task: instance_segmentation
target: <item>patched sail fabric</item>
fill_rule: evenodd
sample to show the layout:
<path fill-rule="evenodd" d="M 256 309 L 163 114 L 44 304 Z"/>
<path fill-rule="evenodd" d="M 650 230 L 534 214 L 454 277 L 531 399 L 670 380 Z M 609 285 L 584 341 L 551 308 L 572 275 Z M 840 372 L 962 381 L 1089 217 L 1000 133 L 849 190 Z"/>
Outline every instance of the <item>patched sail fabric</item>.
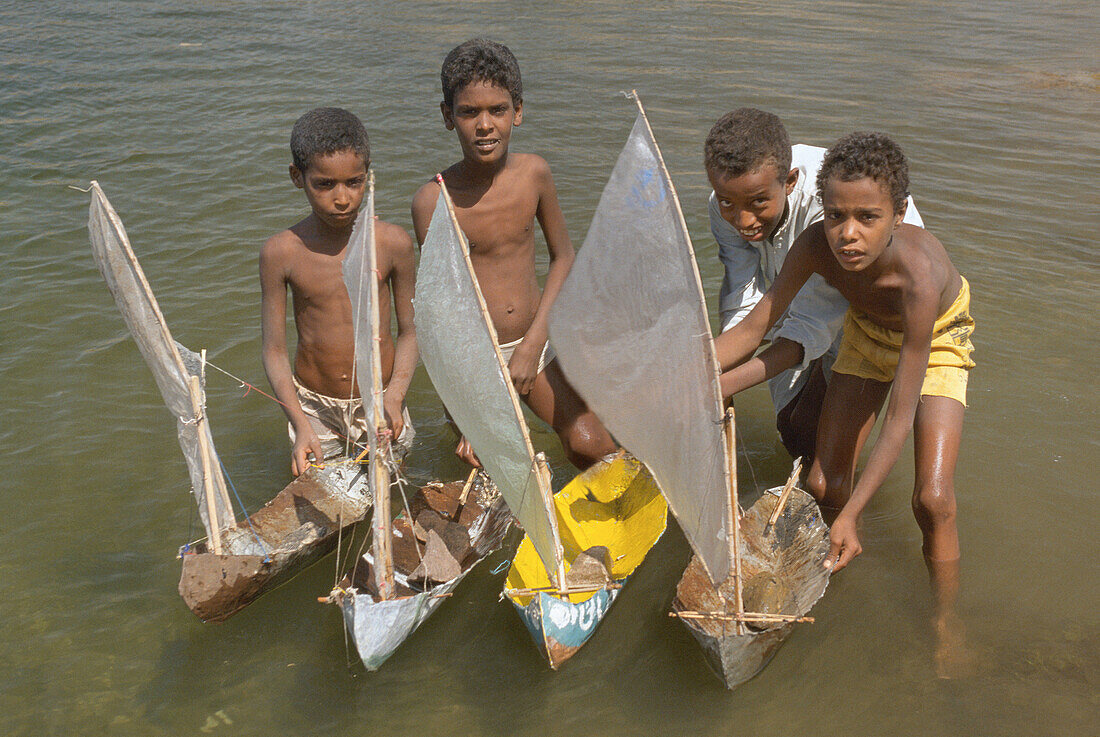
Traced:
<path fill-rule="evenodd" d="M 452 214 L 445 190 L 440 195 L 424 242 L 416 281 L 414 318 L 421 358 L 444 405 L 473 448 L 507 504 L 530 538 L 548 571 L 556 571 L 556 539 L 536 478 L 534 453 L 514 388 L 497 348 L 495 330 L 489 321 L 468 257 L 465 239 Z"/>
<path fill-rule="evenodd" d="M 725 527 L 730 507 L 722 429 L 723 410 L 710 328 L 694 255 L 676 195 L 645 117 L 640 113 L 603 193 L 583 245 L 550 314 L 550 339 L 569 381 L 623 446 L 649 467 L 692 546 L 716 584 L 728 575 L 730 548 Z"/>
<path fill-rule="evenodd" d="M 374 198 L 373 179 L 372 175 L 366 204 L 358 216 L 351 235 L 342 267 L 342 275 L 351 301 L 354 337 L 356 382 L 363 400 L 367 423 L 372 430 L 368 433 L 372 455 L 377 452 L 377 440 L 373 428 L 377 427 L 382 409 L 382 396 L 375 396 L 374 386 L 382 387 L 377 318 L 379 307 L 377 264 L 375 244 Z"/>
<path fill-rule="evenodd" d="M 139 349 L 150 368 L 166 404 L 177 420 L 178 437 L 188 468 L 200 515 L 209 536 L 211 531 L 195 413 L 192 406 L 189 385 L 191 375 L 200 376 L 198 360 L 188 369 L 166 324 L 130 244 L 122 222 L 97 183 L 93 181 L 88 227 L 97 265 L 114 298 Z M 215 493 L 213 503 L 221 530 L 233 525 L 234 517 L 224 500 L 225 494 Z M 225 483 L 217 457 L 214 453 L 211 462 L 212 480 L 216 489 L 225 490 Z M 209 434 L 209 423 L 204 423 L 204 429 L 212 451 L 214 446 Z"/>

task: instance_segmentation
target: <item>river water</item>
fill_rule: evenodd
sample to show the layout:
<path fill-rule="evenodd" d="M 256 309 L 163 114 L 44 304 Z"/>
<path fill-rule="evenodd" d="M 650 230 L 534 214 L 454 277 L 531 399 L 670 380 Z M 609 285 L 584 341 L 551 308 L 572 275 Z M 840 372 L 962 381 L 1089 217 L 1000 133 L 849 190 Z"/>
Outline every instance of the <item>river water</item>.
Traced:
<path fill-rule="evenodd" d="M 1062 1 L 974 3 L 809 0 L 785 3 L 611 2 L 544 4 L 309 1 L 289 3 L 44 0 L 0 6 L 0 197 L 5 262 L 0 274 L 0 468 L 5 506 L 0 531 L 0 733 L 14 735 L 523 734 L 1094 734 L 1100 706 L 1100 626 L 1096 529 L 1098 280 L 1100 17 L 1092 3 Z M 197 526 L 172 422 L 93 264 L 85 228 L 88 196 L 69 188 L 98 178 L 123 219 L 176 337 L 234 374 L 265 386 L 259 358 L 258 245 L 307 211 L 287 177 L 289 127 L 301 112 L 334 103 L 359 113 L 372 137 L 381 216 L 410 228 L 409 203 L 416 186 L 460 155 L 438 114 L 438 69 L 446 50 L 476 34 L 509 43 L 524 70 L 526 114 L 512 146 L 549 159 L 573 240 L 579 244 L 635 113 L 619 91 L 637 87 L 677 185 L 713 312 L 721 271 L 706 220 L 702 141 L 715 118 L 745 103 L 778 112 L 796 141 L 824 146 L 853 129 L 882 129 L 896 136 L 912 160 L 912 189 L 926 223 L 973 285 L 977 350 L 957 483 L 963 559 L 959 610 L 976 663 L 969 677 L 936 679 L 928 581 L 910 508 L 912 461 L 908 450 L 865 514 L 862 557 L 833 581 L 825 597 L 761 675 L 731 694 L 710 674 L 692 637 L 665 613 L 690 550 L 673 524 L 584 650 L 556 674 L 545 667 L 518 618 L 496 598 L 503 580 L 484 565 L 377 674 L 366 674 L 346 642 L 337 610 L 318 604 L 336 574 L 331 557 L 224 624 L 202 625 L 176 596 L 176 549 Z M 216 441 L 246 505 L 255 510 L 289 479 L 286 427 L 277 407 L 215 373 L 209 390 Z M 766 390 L 739 398 L 743 489 L 781 483 L 791 462 L 777 441 Z M 420 434 L 413 477 L 463 475 L 429 379 L 419 370 L 409 400 Z M 537 427 L 534 440 L 567 475 L 553 435 Z"/>

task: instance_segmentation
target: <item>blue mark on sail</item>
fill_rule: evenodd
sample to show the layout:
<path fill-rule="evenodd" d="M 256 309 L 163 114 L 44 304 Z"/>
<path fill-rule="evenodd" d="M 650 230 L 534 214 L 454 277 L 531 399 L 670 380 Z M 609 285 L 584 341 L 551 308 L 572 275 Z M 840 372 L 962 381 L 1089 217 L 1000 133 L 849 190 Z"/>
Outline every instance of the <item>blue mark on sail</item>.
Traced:
<path fill-rule="evenodd" d="M 634 176 L 634 181 L 627 199 L 629 205 L 633 205 L 645 210 L 651 210 L 662 204 L 666 198 L 665 189 L 655 167 L 649 167 L 637 171 Z"/>

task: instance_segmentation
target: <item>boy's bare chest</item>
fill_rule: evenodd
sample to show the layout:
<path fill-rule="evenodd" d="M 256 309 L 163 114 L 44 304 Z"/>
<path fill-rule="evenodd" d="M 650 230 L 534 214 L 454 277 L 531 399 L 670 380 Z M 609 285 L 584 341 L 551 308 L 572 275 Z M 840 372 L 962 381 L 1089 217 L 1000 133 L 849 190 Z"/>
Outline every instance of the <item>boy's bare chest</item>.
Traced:
<path fill-rule="evenodd" d="M 903 295 L 902 280 L 892 274 L 871 278 L 866 273 L 846 271 L 834 262 L 821 272 L 827 283 L 841 293 L 853 308 L 870 316 L 883 326 L 894 329 L 900 329 L 903 310 Z"/>
<path fill-rule="evenodd" d="M 503 185 L 499 191 L 487 193 L 469 206 L 463 207 L 460 203 L 462 198 L 456 198 L 456 213 L 459 223 L 470 245 L 471 253 L 481 256 L 506 255 L 513 253 L 517 248 L 529 248 L 533 243 L 533 228 L 537 211 L 537 198 L 530 193 Z"/>
<path fill-rule="evenodd" d="M 288 274 L 288 279 L 295 301 L 302 304 L 326 305 L 344 303 L 350 304 L 342 273 L 343 253 L 335 255 L 307 252 L 294 262 Z"/>

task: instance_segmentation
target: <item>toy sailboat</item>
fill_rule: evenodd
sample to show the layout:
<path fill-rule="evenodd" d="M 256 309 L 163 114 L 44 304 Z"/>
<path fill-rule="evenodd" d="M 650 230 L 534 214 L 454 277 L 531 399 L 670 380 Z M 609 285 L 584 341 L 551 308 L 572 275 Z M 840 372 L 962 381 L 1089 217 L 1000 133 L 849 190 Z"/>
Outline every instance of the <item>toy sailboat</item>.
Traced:
<path fill-rule="evenodd" d="M 490 484 L 477 484 L 473 499 L 467 499 L 475 480 L 473 474 L 465 486 L 460 482 L 429 485 L 417 491 L 402 514 L 391 520 L 390 488 L 393 463 L 390 438 L 384 413 L 381 357 L 377 348 L 380 340 L 379 297 L 375 240 L 374 183 L 371 175 L 367 203 L 353 228 L 343 266 L 343 276 L 351 301 L 355 335 L 356 377 L 368 421 L 369 487 L 375 503 L 371 551 L 363 554 L 327 599 L 339 605 L 366 669 L 375 671 L 445 600 L 475 565 L 500 546 L 511 523 L 511 516 Z"/>
<path fill-rule="evenodd" d="M 235 518 L 221 466 L 212 438 L 205 400 L 205 351 L 197 355 L 174 341 L 120 219 L 96 181 L 92 181 L 88 229 L 96 261 L 142 355 L 150 367 L 169 410 L 176 417 L 179 443 L 186 459 L 199 514 L 208 536 L 181 547 L 182 572 L 178 590 L 188 607 L 203 621 L 223 621 L 264 593 L 296 575 L 336 546 L 340 529 L 364 518 L 371 504 L 357 464 L 348 461 L 327 463 L 323 469 L 312 468 L 287 485 L 275 498 L 241 524 Z"/>
<path fill-rule="evenodd" d="M 571 481 L 555 498 L 551 488 L 551 473 L 544 456 L 534 452 L 516 391 L 512 383 L 469 256 L 467 244 L 442 177 L 437 177 L 441 191 L 424 244 L 417 278 L 415 319 L 421 356 L 438 393 L 460 430 L 470 441 L 487 472 L 526 533 L 508 574 L 504 591 L 552 668 L 558 668 L 590 638 L 620 589 L 666 528 L 667 507 L 647 469 L 635 460 L 622 455 L 598 463 Z"/>
<path fill-rule="evenodd" d="M 696 554 L 680 582 L 673 611 L 695 635 L 730 689 L 751 677 L 765 665 L 785 635 L 822 595 L 829 579 L 820 563 L 828 549 L 827 530 L 811 497 L 798 489 L 789 493 L 792 500 L 766 539 L 760 534 L 777 498 L 769 492 L 743 517 L 737 496 L 733 412 L 723 413 L 718 367 L 698 270 L 676 193 L 640 102 L 633 93 L 639 112 L 634 128 L 605 189 L 585 241 L 552 310 L 549 333 L 569 381 L 624 447 L 649 467 Z"/>

